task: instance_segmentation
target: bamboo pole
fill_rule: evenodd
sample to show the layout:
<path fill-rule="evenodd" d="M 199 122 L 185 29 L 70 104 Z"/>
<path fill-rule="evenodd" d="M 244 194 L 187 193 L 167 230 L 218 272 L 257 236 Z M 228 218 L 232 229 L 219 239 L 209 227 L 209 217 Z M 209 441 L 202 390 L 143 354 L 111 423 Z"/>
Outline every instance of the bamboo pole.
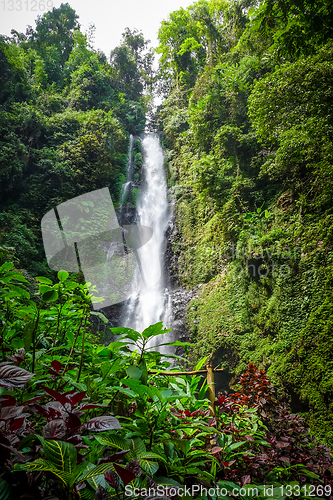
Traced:
<path fill-rule="evenodd" d="M 210 365 L 206 365 L 207 371 L 207 379 L 208 393 L 208 397 L 210 401 L 209 407 L 211 416 L 215 416 L 216 415 L 215 410 L 215 388 L 214 375 L 213 366 L 209 364 Z"/>

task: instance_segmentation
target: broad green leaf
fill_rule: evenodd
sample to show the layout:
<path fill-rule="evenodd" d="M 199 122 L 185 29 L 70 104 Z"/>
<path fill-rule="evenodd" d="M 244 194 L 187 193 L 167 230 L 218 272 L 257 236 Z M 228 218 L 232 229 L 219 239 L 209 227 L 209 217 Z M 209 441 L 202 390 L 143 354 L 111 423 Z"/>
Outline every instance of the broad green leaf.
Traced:
<path fill-rule="evenodd" d="M 169 398 L 178 398 L 178 396 L 173 396 L 173 393 L 171 389 L 161 390 L 161 395 L 163 399 L 168 399 L 166 400 L 170 401 L 173 400 Z"/>
<path fill-rule="evenodd" d="M 146 386 L 141 383 L 141 381 L 133 379 L 122 379 L 121 382 L 123 384 L 129 386 L 132 391 L 141 396 L 146 395 L 149 397 L 153 397 L 154 395 L 154 390 L 152 390 L 156 388 Z"/>
<path fill-rule="evenodd" d="M 219 482 L 218 480 L 218 485 L 220 489 L 224 488 L 228 490 L 226 491 L 231 491 L 234 489 L 238 491 L 240 488 L 240 486 L 233 482 L 224 480 L 220 480 Z"/>
<path fill-rule="evenodd" d="M 171 459 L 172 460 L 174 456 L 175 448 L 175 447 L 174 443 L 169 440 L 163 443 L 163 444 L 165 455 Z"/>
<path fill-rule="evenodd" d="M 175 341 L 173 342 L 164 343 L 153 346 L 146 348 L 146 350 L 156 349 L 157 347 L 166 346 L 195 346 L 195 344 L 188 342 Z M 170 357 L 168 354 L 168 358 Z"/>
<path fill-rule="evenodd" d="M 135 454 L 137 458 L 138 458 L 146 454 L 146 449 L 145 445 L 143 441 L 140 437 L 135 437 L 127 440 L 130 442 L 130 447 L 132 451 L 134 451 Z"/>
<path fill-rule="evenodd" d="M 117 327 L 115 328 L 111 328 L 112 333 L 115 335 L 121 335 L 134 341 L 137 341 L 140 336 L 140 333 L 129 328 Z"/>
<path fill-rule="evenodd" d="M 153 452 L 147 452 L 147 451 L 142 455 L 138 456 L 138 458 L 143 459 L 155 459 L 160 460 L 164 462 L 166 461 L 165 458 L 158 454 Z M 205 452 L 204 452 L 205 454 L 207 453 Z"/>
<path fill-rule="evenodd" d="M 89 470 L 88 470 L 78 477 L 77 482 L 80 482 L 79 483 L 84 481 L 90 478 L 104 474 L 105 471 L 109 469 L 114 470 L 114 468 L 111 462 L 107 462 L 109 463 L 102 464 L 95 466 Z"/>
<path fill-rule="evenodd" d="M 24 288 L 20 288 L 22 287 L 16 285 L 10 284 L 10 290 L 11 290 L 15 292 L 17 296 L 26 297 L 24 298 L 30 299 L 30 295 Z"/>
<path fill-rule="evenodd" d="M 228 450 L 228 454 L 231 451 L 236 449 L 246 443 L 248 442 L 246 441 L 242 441 L 240 442 L 234 443 L 229 446 L 227 452 Z"/>
<path fill-rule="evenodd" d="M 40 440 L 43 446 L 44 452 L 47 459 L 59 470 L 67 472 L 71 474 L 73 473 L 76 467 L 77 463 L 77 452 L 75 448 L 72 444 L 63 441 L 51 440 L 47 440 L 41 437 L 40 436 Z"/>
<path fill-rule="evenodd" d="M 47 291 L 51 291 L 54 289 L 50 286 L 45 284 L 41 284 L 39 287 L 39 290 L 40 294 L 43 294 L 47 292 Z"/>
<path fill-rule="evenodd" d="M 67 280 L 68 276 L 69 278 L 69 274 L 68 272 L 64 270 L 60 270 L 57 274 L 57 276 L 59 280 L 59 281 L 63 282 L 63 281 Z"/>
<path fill-rule="evenodd" d="M 14 264 L 10 262 L 5 262 L 4 264 L 0 266 L 0 272 L 4 272 L 9 270 L 13 268 L 14 266 Z"/>
<path fill-rule="evenodd" d="M 121 450 L 125 450 L 129 448 L 130 448 L 130 444 L 128 440 L 121 438 L 115 434 L 109 434 L 107 435 L 96 435 L 95 438 L 100 444 L 110 446 Z"/>
<path fill-rule="evenodd" d="M 139 367 L 142 372 L 140 379 L 141 382 L 146 386 L 147 386 L 148 378 L 148 372 L 146 362 L 144 358 L 143 358 L 140 363 Z"/>
<path fill-rule="evenodd" d="M 158 322 L 157 324 L 151 325 L 145 329 L 142 333 L 142 335 L 144 338 L 153 337 L 162 334 L 164 334 L 171 331 L 173 329 L 163 329 L 163 322 Z"/>
<path fill-rule="evenodd" d="M 25 326 L 23 332 L 24 346 L 26 351 L 28 351 L 30 349 L 33 339 L 33 332 L 35 324 L 35 322 L 33 321 L 29 321 Z"/>
<path fill-rule="evenodd" d="M 69 485 L 71 488 L 74 485 L 78 477 L 82 475 L 85 472 L 90 470 L 95 467 L 89 460 L 87 461 L 85 461 L 78 465 L 73 473 L 70 478 Z"/>
<path fill-rule="evenodd" d="M 116 389 L 121 393 L 124 394 L 133 398 L 134 398 L 138 395 L 135 392 L 128 388 L 127 388 L 120 387 Z"/>
<path fill-rule="evenodd" d="M 91 486 L 96 490 L 97 490 L 99 485 L 106 489 L 107 487 L 107 485 L 104 474 L 100 474 L 102 475 L 95 476 L 87 480 L 90 485 Z"/>
<path fill-rule="evenodd" d="M 58 298 L 58 292 L 55 290 L 52 290 L 48 291 L 42 295 L 42 298 L 44 302 L 52 302 L 57 300 Z"/>
<path fill-rule="evenodd" d="M 25 470 L 30 472 L 34 472 L 45 471 L 51 472 L 59 478 L 67 485 L 70 484 L 71 474 L 65 471 L 57 469 L 57 468 L 51 461 L 42 459 L 38 459 L 33 462 L 21 465 L 22 464 L 15 464 L 14 470 Z"/>
<path fill-rule="evenodd" d="M 139 380 L 142 374 L 142 370 L 136 366 L 132 365 L 126 368 L 126 374 L 132 379 Z"/>
<path fill-rule="evenodd" d="M 52 286 L 53 284 L 51 280 L 45 277 L 43 277 L 39 276 L 41 277 L 37 277 L 34 279 L 40 283 L 47 284 Z"/>
<path fill-rule="evenodd" d="M 80 499 L 87 500 L 94 500 L 95 494 L 95 492 L 91 490 L 87 489 L 89 488 L 85 488 L 82 490 L 80 490 L 79 495 L 80 495 Z"/>
<path fill-rule="evenodd" d="M 13 280 L 28 283 L 29 283 L 29 281 L 23 277 L 21 273 L 14 271 L 10 271 L 5 274 L 6 279 L 7 278 L 11 278 L 9 279 Z"/>
<path fill-rule="evenodd" d="M 159 467 L 159 464 L 155 462 L 152 462 L 142 458 L 139 458 L 138 460 L 140 465 L 143 470 L 151 476 L 153 476 L 157 471 Z"/>

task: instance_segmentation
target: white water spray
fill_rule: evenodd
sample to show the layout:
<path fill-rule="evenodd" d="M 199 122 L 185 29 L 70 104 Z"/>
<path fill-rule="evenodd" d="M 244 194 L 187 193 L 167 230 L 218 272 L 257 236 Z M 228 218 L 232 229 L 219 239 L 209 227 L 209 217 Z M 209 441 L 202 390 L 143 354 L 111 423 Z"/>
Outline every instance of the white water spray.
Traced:
<path fill-rule="evenodd" d="M 165 176 L 163 151 L 157 134 L 146 134 L 142 140 L 144 180 L 137 203 L 137 224 L 150 227 L 153 231 L 153 237 L 138 250 L 141 271 L 133 277 L 132 286 L 133 293 L 129 301 L 127 301 L 121 324 L 125 326 L 141 332 L 150 325 L 162 321 L 165 328 L 171 327 L 171 305 L 168 291 L 166 287 L 164 263 L 165 241 L 165 235 L 169 218 L 169 210 L 167 196 L 167 186 Z M 141 279 L 141 272 L 144 277 L 145 287 L 138 295 L 138 284 Z"/>

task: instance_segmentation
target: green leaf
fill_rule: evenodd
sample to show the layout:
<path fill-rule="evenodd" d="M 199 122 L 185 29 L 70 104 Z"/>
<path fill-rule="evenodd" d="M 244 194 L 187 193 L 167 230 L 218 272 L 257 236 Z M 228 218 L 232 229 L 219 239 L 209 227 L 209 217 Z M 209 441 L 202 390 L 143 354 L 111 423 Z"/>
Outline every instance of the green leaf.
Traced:
<path fill-rule="evenodd" d="M 182 486 L 180 483 L 173 479 L 163 477 L 163 476 L 159 477 L 154 478 L 157 484 L 167 486 Z"/>
<path fill-rule="evenodd" d="M 91 487 L 97 490 L 99 485 L 106 489 L 107 487 L 107 485 L 104 474 L 100 474 L 102 475 L 95 476 L 92 478 L 90 478 L 87 480 Z"/>
<path fill-rule="evenodd" d="M 42 295 L 42 298 L 44 302 L 52 302 L 57 300 L 58 298 L 58 292 L 55 290 L 52 290 L 48 291 Z"/>
<path fill-rule="evenodd" d="M 87 489 L 89 488 L 85 488 L 82 490 L 80 490 L 80 498 L 82 498 L 84 500 L 94 500 L 95 494 L 95 492 L 91 490 Z"/>
<path fill-rule="evenodd" d="M 6 273 L 5 276 L 7 279 L 8 277 L 12 280 L 14 280 L 22 282 L 29 283 L 29 281 L 24 278 L 20 273 L 14 271 L 10 271 Z"/>
<path fill-rule="evenodd" d="M 97 435 L 95 436 L 95 440 L 99 442 L 101 444 L 113 447 L 121 450 L 125 450 L 130 448 L 130 442 L 125 439 L 121 438 L 118 436 L 114 434 L 109 434 L 107 435 Z"/>
<path fill-rule="evenodd" d="M 75 448 L 72 444 L 63 441 L 49 440 L 39 437 L 40 440 L 43 446 L 44 452 L 47 459 L 59 470 L 67 472 L 71 474 L 73 473 L 76 467 L 77 463 L 77 452 Z"/>
<path fill-rule="evenodd" d="M 135 453 L 136 457 L 138 458 L 145 455 L 147 453 L 145 445 L 143 441 L 140 437 L 137 437 L 129 439 L 130 445 L 131 450 Z"/>
<path fill-rule="evenodd" d="M 318 476 L 317 474 L 312 472 L 305 469 L 302 473 L 303 474 L 307 477 L 318 480 L 320 480 L 319 474 Z"/>
<path fill-rule="evenodd" d="M 6 262 L 1 266 L 0 267 L 0 272 L 3 272 L 8 271 L 14 267 L 14 264 L 10 262 Z"/>
<path fill-rule="evenodd" d="M 113 467 L 112 463 L 108 462 L 108 463 L 98 465 L 91 469 L 83 473 L 77 480 L 77 482 L 81 482 L 93 477 L 98 476 L 102 474 L 107 470 L 110 469 L 114 471 L 114 467 Z"/>
<path fill-rule="evenodd" d="M 155 459 L 160 460 L 164 462 L 166 461 L 165 458 L 158 454 L 153 452 L 146 452 L 142 455 L 138 456 L 139 459 Z M 205 453 L 206 455 L 206 452 Z"/>
<path fill-rule="evenodd" d="M 265 218 L 268 218 L 269 217 L 269 213 L 267 209 L 266 209 L 264 213 L 265 214 Z"/>
<path fill-rule="evenodd" d="M 53 284 L 51 280 L 45 277 L 37 277 L 34 279 L 40 283 L 47 284 L 52 286 Z"/>
<path fill-rule="evenodd" d="M 146 350 L 151 349 L 156 349 L 156 347 L 167 346 L 190 346 L 194 347 L 195 345 L 195 344 L 188 342 L 175 341 L 173 342 L 159 344 L 151 347 L 146 348 Z"/>
<path fill-rule="evenodd" d="M 71 474 L 62 470 L 57 469 L 57 468 L 51 461 L 42 459 L 38 459 L 33 462 L 21 465 L 22 464 L 15 464 L 14 470 L 25 470 L 31 472 L 36 472 L 45 471 L 51 472 L 59 478 L 67 485 L 70 483 Z"/>
<path fill-rule="evenodd" d="M 69 274 L 68 272 L 64 270 L 60 270 L 57 274 L 58 279 L 62 282 L 67 280 L 68 276 L 69 278 Z"/>
<path fill-rule="evenodd" d="M 132 340 L 136 342 L 140 336 L 140 333 L 129 328 L 117 327 L 115 328 L 111 328 L 112 333 L 115 335 L 123 335 L 123 336 Z"/>
<path fill-rule="evenodd" d="M 151 476 L 152 476 L 156 473 L 159 468 L 159 464 L 155 462 L 152 462 L 142 458 L 139 458 L 138 460 L 140 465 L 143 470 Z"/>
<path fill-rule="evenodd" d="M 11 500 L 13 499 L 12 494 L 12 492 L 10 484 L 6 481 L 4 479 L 0 478 L 0 500 Z"/>
<path fill-rule="evenodd" d="M 109 320 L 107 319 L 105 315 L 99 312 L 91 311 L 90 314 L 98 317 L 104 324 L 108 324 Z"/>
<path fill-rule="evenodd" d="M 25 325 L 23 332 L 24 349 L 28 352 L 30 348 L 33 340 L 33 334 L 35 326 L 35 322 L 33 321 L 28 321 L 30 322 Z"/>
<path fill-rule="evenodd" d="M 228 449 L 228 453 L 233 450 L 234 450 L 246 443 L 248 442 L 246 441 L 242 441 L 240 442 L 234 443 L 229 446 Z"/>
<path fill-rule="evenodd" d="M 142 396 L 146 395 L 153 398 L 154 396 L 154 389 L 156 389 L 157 388 L 147 386 L 142 384 L 141 381 L 134 379 L 122 379 L 120 382 L 125 385 L 129 386 L 131 390 L 135 392 L 138 395 Z"/>
<path fill-rule="evenodd" d="M 237 490 L 241 489 L 240 488 L 237 484 L 230 481 L 223 480 L 219 480 L 221 481 L 218 481 L 218 485 L 220 488 L 220 489 L 224 488 L 228 490 L 226 491 L 231 491 L 235 488 Z"/>
<path fill-rule="evenodd" d="M 158 322 L 157 324 L 151 325 L 145 329 L 142 333 L 142 336 L 145 338 L 152 337 L 169 332 L 173 329 L 163 329 L 163 322 Z"/>
<path fill-rule="evenodd" d="M 26 297 L 24 298 L 30 299 L 30 294 L 24 289 L 19 286 L 11 284 L 10 285 L 10 289 L 15 292 L 16 292 L 16 295 L 19 296 Z"/>
<path fill-rule="evenodd" d="M 142 374 L 142 370 L 136 366 L 132 365 L 126 368 L 126 373 L 131 379 L 140 380 L 140 378 Z"/>
<path fill-rule="evenodd" d="M 171 441 L 169 440 L 163 443 L 163 444 L 165 455 L 172 460 L 174 456 L 175 448 L 174 443 Z"/>
<path fill-rule="evenodd" d="M 197 364 L 194 369 L 194 371 L 200 370 L 202 367 L 210 357 L 210 355 L 209 355 L 205 357 L 200 360 Z"/>
<path fill-rule="evenodd" d="M 23 332 L 23 337 L 25 350 L 27 351 L 30 349 L 33 339 L 33 332 L 35 324 L 35 322 L 33 321 L 29 321 L 25 326 Z"/>

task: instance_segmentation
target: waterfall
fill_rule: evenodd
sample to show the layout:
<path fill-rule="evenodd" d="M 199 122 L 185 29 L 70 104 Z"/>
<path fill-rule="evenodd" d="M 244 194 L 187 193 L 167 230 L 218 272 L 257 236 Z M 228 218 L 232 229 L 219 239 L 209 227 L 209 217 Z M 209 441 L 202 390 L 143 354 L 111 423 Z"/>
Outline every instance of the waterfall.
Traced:
<path fill-rule="evenodd" d="M 132 134 L 130 134 L 129 148 L 128 153 L 128 158 L 127 175 L 126 182 L 122 185 L 121 196 L 120 205 L 121 205 L 119 217 L 121 225 L 122 224 L 128 223 L 131 216 L 130 209 L 129 210 L 133 185 L 134 173 L 134 168 L 132 156 L 132 152 L 133 148 L 134 138 Z"/>
<path fill-rule="evenodd" d="M 143 166 L 143 180 L 137 202 L 136 211 L 136 224 L 150 227 L 153 231 L 153 236 L 147 243 L 137 250 L 137 257 L 139 261 L 138 271 L 132 278 L 132 295 L 123 306 L 123 312 L 120 324 L 141 332 L 150 325 L 163 320 L 164 327 L 171 327 L 171 301 L 166 285 L 166 279 L 164 266 L 165 236 L 170 216 L 167 195 L 167 186 L 164 167 L 164 157 L 158 134 L 148 133 L 142 138 Z M 131 182 L 128 174 L 127 182 L 124 186 L 123 196 L 126 204 L 126 184 Z M 129 159 L 129 171 L 132 167 Z M 142 288 L 142 277 L 145 285 Z M 139 285 L 141 280 L 141 293 Z"/>

